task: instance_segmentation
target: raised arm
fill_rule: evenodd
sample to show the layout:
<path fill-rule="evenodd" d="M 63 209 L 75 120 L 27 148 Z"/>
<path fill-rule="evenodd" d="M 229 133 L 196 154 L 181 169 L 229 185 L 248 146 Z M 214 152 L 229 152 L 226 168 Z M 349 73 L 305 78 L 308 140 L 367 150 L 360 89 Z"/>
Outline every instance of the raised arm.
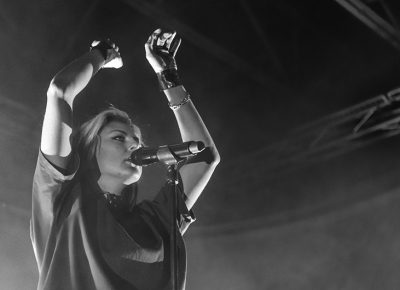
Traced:
<path fill-rule="evenodd" d="M 175 60 L 175 55 L 180 44 L 180 39 L 176 38 L 176 33 L 163 32 L 158 28 L 150 37 L 145 46 L 146 52 L 146 57 L 159 78 L 161 86 L 175 115 L 183 142 L 190 141 L 202 141 L 205 145 L 211 154 L 211 158 L 205 162 L 186 164 L 180 170 L 180 172 L 187 197 L 186 204 L 189 209 L 193 206 L 205 187 L 220 160 L 220 157 L 215 145 L 202 119 L 185 89 L 180 83 L 177 73 L 177 68 Z"/>
<path fill-rule="evenodd" d="M 47 104 L 43 123 L 41 139 L 41 150 L 48 160 L 61 170 L 66 170 L 68 166 L 72 151 L 71 146 L 70 139 L 72 132 L 72 114 L 73 102 L 75 98 L 86 86 L 98 70 L 103 67 L 113 67 L 117 68 L 123 65 L 117 47 L 110 42 L 93 42 L 91 50 L 72 62 L 55 75 L 50 84 L 47 93 Z"/>

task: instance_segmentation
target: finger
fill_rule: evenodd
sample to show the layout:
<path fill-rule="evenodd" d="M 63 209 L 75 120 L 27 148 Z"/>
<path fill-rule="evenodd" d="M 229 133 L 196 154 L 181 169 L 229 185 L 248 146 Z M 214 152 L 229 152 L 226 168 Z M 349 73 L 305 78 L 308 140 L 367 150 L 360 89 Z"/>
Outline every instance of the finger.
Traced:
<path fill-rule="evenodd" d="M 161 39 L 162 34 L 163 34 L 161 29 L 159 28 L 155 30 L 152 34 L 153 40 L 152 47 L 153 49 L 155 45 L 156 46 L 161 45 L 159 41 L 160 37 Z"/>
<path fill-rule="evenodd" d="M 91 45 L 93 47 L 99 44 L 101 42 L 98 40 L 94 40 Z"/>
<path fill-rule="evenodd" d="M 153 33 L 151 36 L 151 39 L 149 45 L 150 49 L 154 49 L 154 47 L 155 47 L 158 35 Z"/>
<path fill-rule="evenodd" d="M 145 44 L 145 49 L 146 55 L 150 55 L 153 54 L 154 48 L 155 39 L 156 39 L 154 35 L 153 34 L 151 35 L 150 36 L 148 40 Z"/>
<path fill-rule="evenodd" d="M 157 42 L 157 46 L 165 46 L 165 45 L 168 40 L 172 35 L 174 33 L 170 32 L 163 32 L 165 33 L 161 33 L 158 37 Z"/>
<path fill-rule="evenodd" d="M 110 53 L 112 53 L 110 59 L 121 58 L 121 54 L 115 49 Z"/>
<path fill-rule="evenodd" d="M 159 28 L 155 30 L 152 34 L 153 36 L 157 37 L 161 34 L 162 30 Z"/>
<path fill-rule="evenodd" d="M 112 68 L 116 68 L 117 69 L 123 66 L 123 62 L 121 57 L 116 57 L 118 58 L 115 58 L 105 65 L 104 67 Z"/>
<path fill-rule="evenodd" d="M 181 43 L 181 38 L 177 37 L 176 37 L 171 44 L 171 46 L 169 50 L 173 57 L 175 57 L 176 54 L 179 47 Z"/>
<path fill-rule="evenodd" d="M 177 34 L 174 32 L 164 32 L 158 37 L 157 42 L 157 46 L 160 46 L 162 50 L 167 51 L 168 51 L 170 45 L 169 45 L 171 41 L 171 37 L 173 38 L 174 34 L 175 35 Z"/>
<path fill-rule="evenodd" d="M 120 68 L 124 65 L 123 64 L 122 58 L 119 58 L 118 60 L 118 64 L 117 62 L 116 68 Z"/>
<path fill-rule="evenodd" d="M 165 43 L 165 47 L 166 46 L 168 50 L 170 50 L 171 44 L 173 41 L 176 35 L 176 32 L 174 32 L 170 34 Z"/>
<path fill-rule="evenodd" d="M 146 55 L 150 55 L 152 50 L 150 46 L 150 44 L 151 43 L 147 42 L 146 41 L 145 48 Z"/>
<path fill-rule="evenodd" d="M 162 33 L 159 37 L 161 38 L 159 39 L 165 40 L 169 39 L 174 33 L 175 32 L 166 32 Z"/>
<path fill-rule="evenodd" d="M 160 46 L 162 46 L 160 47 L 164 46 L 164 45 L 166 41 L 166 39 L 161 36 L 159 37 L 157 37 L 157 44 L 155 45 Z"/>
<path fill-rule="evenodd" d="M 114 46 L 114 50 L 117 52 L 119 52 L 119 47 L 118 46 Z"/>
<path fill-rule="evenodd" d="M 123 63 L 121 54 L 118 52 L 118 57 L 117 58 L 121 64 L 121 67 Z"/>
<path fill-rule="evenodd" d="M 151 34 L 145 44 L 145 49 L 147 54 L 148 53 L 150 49 L 150 45 L 152 40 L 152 36 Z"/>

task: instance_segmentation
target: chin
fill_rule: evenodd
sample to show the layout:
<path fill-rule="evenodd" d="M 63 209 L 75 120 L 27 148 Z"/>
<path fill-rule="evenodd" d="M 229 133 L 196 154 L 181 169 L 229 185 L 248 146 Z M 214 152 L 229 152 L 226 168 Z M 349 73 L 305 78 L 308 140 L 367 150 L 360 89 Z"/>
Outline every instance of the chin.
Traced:
<path fill-rule="evenodd" d="M 126 184 L 131 184 L 136 182 L 140 180 L 142 173 L 142 171 L 140 170 L 136 170 L 136 171 L 132 173 L 132 171 L 129 177 L 127 179 L 125 183 Z"/>

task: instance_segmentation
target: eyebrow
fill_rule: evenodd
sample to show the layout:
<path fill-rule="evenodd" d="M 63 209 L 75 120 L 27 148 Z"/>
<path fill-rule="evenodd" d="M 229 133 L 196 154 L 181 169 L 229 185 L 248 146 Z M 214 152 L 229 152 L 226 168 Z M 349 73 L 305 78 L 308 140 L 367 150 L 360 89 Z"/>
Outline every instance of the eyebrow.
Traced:
<path fill-rule="evenodd" d="M 128 135 L 128 133 L 126 131 L 118 129 L 113 129 L 110 133 L 114 132 L 118 132 L 122 133 L 126 135 Z"/>
<path fill-rule="evenodd" d="M 128 135 L 129 135 L 126 131 L 119 129 L 114 129 L 110 131 L 110 133 L 117 132 L 119 132 L 127 136 Z M 142 140 L 140 136 L 136 134 L 134 134 L 133 138 L 137 139 L 142 145 Z"/>

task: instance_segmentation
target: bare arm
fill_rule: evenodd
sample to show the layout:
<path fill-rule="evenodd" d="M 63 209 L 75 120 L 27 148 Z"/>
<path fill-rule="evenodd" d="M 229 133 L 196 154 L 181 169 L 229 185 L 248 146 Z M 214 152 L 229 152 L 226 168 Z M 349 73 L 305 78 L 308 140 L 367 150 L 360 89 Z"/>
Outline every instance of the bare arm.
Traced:
<path fill-rule="evenodd" d="M 55 75 L 50 84 L 47 93 L 47 104 L 43 123 L 41 141 L 41 150 L 49 161 L 61 169 L 67 169 L 72 154 L 70 139 L 72 132 L 72 114 L 73 102 L 75 98 L 86 86 L 98 70 L 108 62 L 115 58 L 120 58 L 117 48 L 112 50 L 110 56 L 106 61 L 98 49 L 94 49 L 78 58 L 68 65 Z"/>
<path fill-rule="evenodd" d="M 182 141 L 202 141 L 212 153 L 212 160 L 208 163 L 204 162 L 188 164 L 184 165 L 180 170 L 185 191 L 188 198 L 185 203 L 190 210 L 204 189 L 216 167 L 220 161 L 220 157 L 214 142 L 203 121 L 191 100 L 190 100 L 178 107 L 174 112 L 181 135 Z M 175 55 L 180 43 L 180 39 L 175 39 L 175 33 L 164 33 L 158 28 L 150 37 L 145 46 L 146 52 L 146 57 L 156 73 L 160 73 L 166 70 L 171 70 L 176 71 Z M 189 95 L 181 84 L 170 88 L 165 89 L 164 92 L 170 104 L 179 104 Z"/>
<path fill-rule="evenodd" d="M 190 141 L 202 141 L 211 151 L 213 159 L 210 163 L 203 162 L 184 165 L 180 170 L 184 187 L 188 198 L 186 202 L 188 208 L 190 209 L 194 204 L 204 189 L 220 160 L 219 154 L 213 140 L 204 123 L 200 115 L 197 111 L 192 101 L 189 101 L 174 112 L 183 142 Z M 178 104 L 188 95 L 183 86 L 180 86 L 169 89 L 163 91 L 171 104 Z"/>

